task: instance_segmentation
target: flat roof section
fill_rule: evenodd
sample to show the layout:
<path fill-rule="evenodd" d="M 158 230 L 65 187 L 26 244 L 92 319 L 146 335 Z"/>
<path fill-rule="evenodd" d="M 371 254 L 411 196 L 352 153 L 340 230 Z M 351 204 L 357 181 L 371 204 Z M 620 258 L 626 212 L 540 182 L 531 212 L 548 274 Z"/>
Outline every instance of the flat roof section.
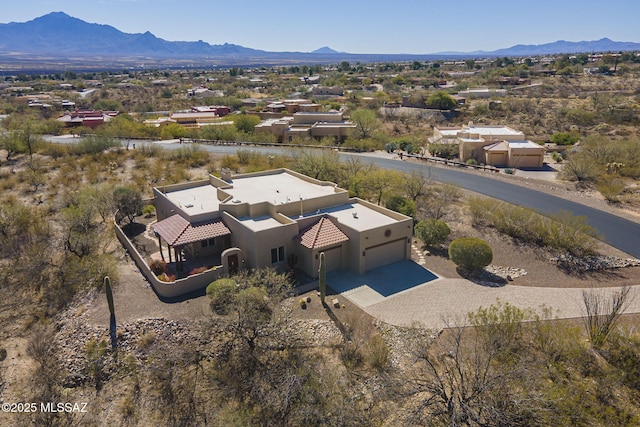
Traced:
<path fill-rule="evenodd" d="M 351 203 L 349 204 L 341 205 L 330 208 L 320 210 L 320 213 L 325 213 L 334 218 L 340 223 L 358 231 L 362 231 L 387 225 L 391 225 L 399 222 L 395 219 L 358 203 Z"/>
<path fill-rule="evenodd" d="M 220 202 L 217 198 L 217 189 L 209 184 L 181 190 L 172 191 L 165 193 L 166 197 L 174 204 L 180 207 L 185 213 L 192 215 L 206 213 L 211 213 L 219 211 Z M 163 186 L 156 187 L 159 191 L 163 191 Z"/>
<path fill-rule="evenodd" d="M 531 141 L 527 140 L 528 141 L 507 141 L 507 142 L 511 148 L 519 148 L 538 149 L 543 149 L 545 148 Z"/>
<path fill-rule="evenodd" d="M 269 215 L 265 216 L 257 217 L 253 218 L 247 217 L 239 218 L 238 220 L 242 225 L 255 232 L 274 228 L 283 226 L 284 225 Z"/>
<path fill-rule="evenodd" d="M 471 126 L 462 130 L 467 131 L 471 133 L 477 133 L 481 135 L 523 135 L 523 133 L 510 128 L 505 126 Z"/>
<path fill-rule="evenodd" d="M 311 199 L 336 193 L 334 185 L 318 185 L 299 178 L 286 172 L 282 172 L 277 174 L 258 175 L 250 177 L 234 177 L 231 183 L 233 187 L 224 189 L 224 191 L 232 195 L 233 201 L 238 200 L 242 203 L 248 203 L 252 204 L 264 202 L 268 202 L 277 205 L 286 203 L 297 202 L 302 197 L 304 205 L 304 199 Z"/>

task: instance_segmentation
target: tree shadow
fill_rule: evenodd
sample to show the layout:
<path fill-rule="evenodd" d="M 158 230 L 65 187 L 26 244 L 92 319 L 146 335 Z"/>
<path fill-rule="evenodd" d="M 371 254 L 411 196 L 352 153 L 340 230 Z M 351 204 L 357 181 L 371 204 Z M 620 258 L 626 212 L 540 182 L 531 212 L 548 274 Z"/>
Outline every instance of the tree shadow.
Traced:
<path fill-rule="evenodd" d="M 138 236 L 142 234 L 146 231 L 147 227 L 145 224 L 143 224 L 136 222 L 132 222 L 122 227 L 122 229 L 126 235 L 130 238 Z"/>
<path fill-rule="evenodd" d="M 474 283 L 482 286 L 491 287 L 502 287 L 509 283 L 507 279 L 485 270 L 475 271 L 467 271 L 457 267 L 456 270 L 459 275 L 464 278 Z"/>

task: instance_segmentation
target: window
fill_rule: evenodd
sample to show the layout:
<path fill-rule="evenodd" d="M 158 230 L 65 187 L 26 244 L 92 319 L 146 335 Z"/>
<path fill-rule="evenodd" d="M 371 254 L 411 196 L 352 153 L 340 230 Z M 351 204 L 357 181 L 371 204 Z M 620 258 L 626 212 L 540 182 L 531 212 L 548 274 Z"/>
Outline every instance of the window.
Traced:
<path fill-rule="evenodd" d="M 201 247 L 204 248 L 212 246 L 215 246 L 215 239 L 213 238 L 209 238 L 211 239 L 201 241 Z"/>
<path fill-rule="evenodd" d="M 271 260 L 272 264 L 283 262 L 285 257 L 284 254 L 284 246 L 279 247 L 271 249 Z"/>

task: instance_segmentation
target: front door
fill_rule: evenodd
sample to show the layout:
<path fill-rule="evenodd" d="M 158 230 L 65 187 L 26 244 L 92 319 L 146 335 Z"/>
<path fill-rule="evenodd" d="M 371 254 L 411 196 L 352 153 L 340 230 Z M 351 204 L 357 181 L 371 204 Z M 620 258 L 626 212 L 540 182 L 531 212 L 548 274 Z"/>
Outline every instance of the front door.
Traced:
<path fill-rule="evenodd" d="M 228 256 L 227 260 L 228 264 L 228 270 L 230 275 L 236 274 L 238 271 L 238 254 L 234 254 L 229 256 Z"/>

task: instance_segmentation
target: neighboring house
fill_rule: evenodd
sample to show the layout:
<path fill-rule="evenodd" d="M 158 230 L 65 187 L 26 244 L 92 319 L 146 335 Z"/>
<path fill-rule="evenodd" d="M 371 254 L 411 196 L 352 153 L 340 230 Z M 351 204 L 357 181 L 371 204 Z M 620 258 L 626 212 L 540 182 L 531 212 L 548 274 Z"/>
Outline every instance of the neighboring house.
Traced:
<path fill-rule="evenodd" d="M 217 111 L 205 111 L 201 112 L 195 111 L 189 111 L 187 112 L 172 112 L 169 117 L 171 121 L 188 128 L 199 128 L 214 123 L 218 122 L 219 116 Z"/>
<path fill-rule="evenodd" d="M 241 101 L 243 107 L 252 108 L 256 108 L 261 100 L 254 98 L 246 98 Z"/>
<path fill-rule="evenodd" d="M 474 159 L 480 163 L 498 166 L 521 167 L 543 167 L 544 148 L 530 141 L 525 140 L 525 134 L 506 126 L 474 125 L 472 121 L 469 124 L 460 128 L 448 127 L 434 127 L 433 136 L 429 139 L 430 143 L 439 143 L 458 144 L 460 161 L 465 162 L 470 159 Z"/>
<path fill-rule="evenodd" d="M 195 258 L 208 257 L 218 258 L 226 271 L 232 272 L 240 268 L 274 267 L 282 272 L 295 268 L 314 278 L 318 278 L 319 254 L 324 251 L 328 271 L 344 269 L 360 274 L 391 263 L 410 258 L 413 225 L 412 218 L 356 198 L 350 198 L 348 191 L 337 187 L 334 183 L 319 181 L 287 169 L 278 169 L 263 172 L 231 176 L 227 170 L 223 170 L 222 178 L 211 176 L 205 181 L 191 182 L 154 188 L 154 200 L 158 221 L 153 227 L 162 245 L 167 244 L 177 254 Z"/>
<path fill-rule="evenodd" d="M 515 141 L 504 140 L 484 147 L 485 155 L 485 164 L 496 166 L 507 166 L 511 168 L 541 168 L 543 163 L 545 148 L 531 141 L 526 140 L 524 141 L 519 140 Z"/>
<path fill-rule="evenodd" d="M 231 113 L 231 107 L 220 105 L 213 105 L 211 106 L 197 106 L 191 107 L 191 112 L 211 112 L 216 113 L 219 117 L 223 117 Z"/>
<path fill-rule="evenodd" d="M 118 111 L 85 110 L 84 110 L 74 110 L 76 111 L 66 113 L 57 119 L 65 124 L 66 127 L 86 126 L 93 129 L 109 121 L 114 117 L 118 115 Z"/>
<path fill-rule="evenodd" d="M 342 87 L 336 86 L 329 87 L 327 86 L 313 86 L 311 93 L 315 96 L 344 96 L 344 90 Z"/>
<path fill-rule="evenodd" d="M 459 91 L 457 95 L 461 98 L 467 99 L 472 98 L 487 99 L 493 97 L 504 97 L 507 93 L 507 89 L 500 89 L 478 88 L 470 88 L 466 90 Z"/>
<path fill-rule="evenodd" d="M 187 90 L 187 97 L 203 98 L 210 97 L 224 97 L 224 92 L 220 90 L 212 90 L 205 87 L 201 86 Z"/>
<path fill-rule="evenodd" d="M 268 119 L 255 126 L 255 133 L 268 133 L 273 135 L 281 142 L 291 142 L 296 136 L 304 138 L 309 137 L 320 139 L 324 137 L 332 137 L 339 141 L 343 141 L 356 126 L 353 122 L 344 120 L 342 112 L 297 112 L 291 117 L 284 117 L 277 119 Z"/>

